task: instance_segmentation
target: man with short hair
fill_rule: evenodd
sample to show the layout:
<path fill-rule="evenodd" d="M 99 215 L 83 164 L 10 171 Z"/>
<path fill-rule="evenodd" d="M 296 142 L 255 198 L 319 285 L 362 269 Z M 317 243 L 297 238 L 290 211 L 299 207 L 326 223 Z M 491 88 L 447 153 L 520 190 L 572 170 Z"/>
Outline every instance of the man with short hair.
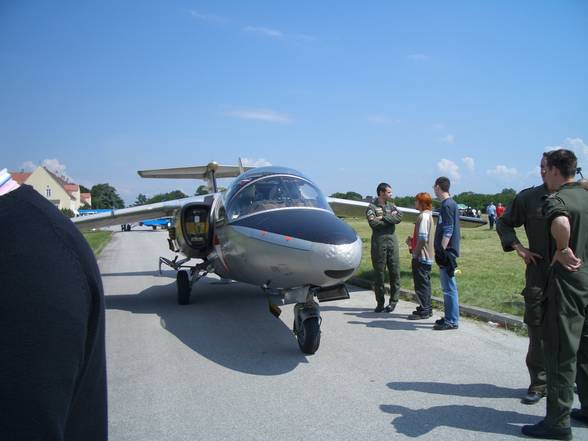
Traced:
<path fill-rule="evenodd" d="M 543 294 L 549 268 L 549 245 L 550 241 L 545 220 L 542 214 L 542 208 L 549 192 L 544 182 L 542 185 L 522 190 L 507 208 L 504 214 L 497 220 L 496 229 L 505 252 L 515 251 L 518 256 L 522 258 L 526 265 L 525 276 L 525 286 L 522 292 L 525 304 L 524 319 L 528 331 L 529 343 L 526 359 L 526 363 L 530 377 L 530 384 L 527 390 L 527 394 L 520 400 L 524 404 L 534 404 L 540 401 L 546 394 L 546 377 L 543 353 L 542 325 L 543 319 Z M 524 225 L 528 241 L 528 248 L 524 247 L 518 239 L 515 228 Z M 541 179 L 545 181 L 546 161 L 546 153 L 544 153 L 540 163 Z"/>
<path fill-rule="evenodd" d="M 369 224 L 372 229 L 371 248 L 371 255 L 375 278 L 374 287 L 377 305 L 374 312 L 393 312 L 399 299 L 400 287 L 400 263 L 398 243 L 395 233 L 396 224 L 401 222 L 402 214 L 392 202 L 392 190 L 390 185 L 386 183 L 380 183 L 377 187 L 377 198 L 369 206 L 366 212 L 366 216 Z M 387 267 L 390 281 L 390 303 L 384 308 L 385 300 L 385 275 Z"/>
<path fill-rule="evenodd" d="M 556 192 L 547 198 L 543 210 L 552 239 L 550 246 L 551 266 L 547 280 L 544 330 L 545 360 L 547 375 L 547 406 L 545 419 L 534 425 L 523 426 L 522 433 L 535 438 L 568 440 L 572 439 L 570 417 L 588 425 L 588 267 L 584 263 L 588 257 L 588 194 L 580 184 L 574 181 L 577 162 L 575 154 L 568 150 L 560 149 L 547 153 L 546 160 L 545 182 L 550 191 Z M 574 397 L 574 380 L 577 384 L 581 409 L 571 410 Z"/>
<path fill-rule="evenodd" d="M 434 192 L 441 205 L 434 241 L 435 259 L 440 269 L 440 279 L 444 297 L 444 317 L 435 322 L 433 330 L 450 330 L 457 329 L 459 324 L 459 296 L 454 272 L 457 267 L 457 260 L 460 248 L 460 234 L 459 213 L 457 203 L 450 197 L 450 180 L 446 176 L 437 178 L 433 187 Z"/>
<path fill-rule="evenodd" d="M 489 229 L 492 230 L 494 226 L 496 218 L 496 207 L 493 202 L 489 202 L 491 203 L 486 207 L 486 212 L 488 217 L 489 225 Z"/>

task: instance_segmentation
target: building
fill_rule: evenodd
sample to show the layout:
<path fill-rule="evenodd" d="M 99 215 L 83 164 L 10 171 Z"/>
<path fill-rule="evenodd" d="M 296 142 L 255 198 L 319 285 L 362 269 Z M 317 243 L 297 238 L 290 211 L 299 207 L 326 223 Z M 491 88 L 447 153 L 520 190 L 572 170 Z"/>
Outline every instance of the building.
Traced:
<path fill-rule="evenodd" d="M 42 166 L 38 166 L 34 171 L 30 173 L 10 172 L 12 178 L 20 184 L 26 184 L 31 186 L 38 192 L 49 200 L 59 209 L 69 209 L 76 213 L 85 204 L 91 205 L 91 193 L 80 193 L 80 185 L 68 182 L 63 178 L 56 175 Z"/>

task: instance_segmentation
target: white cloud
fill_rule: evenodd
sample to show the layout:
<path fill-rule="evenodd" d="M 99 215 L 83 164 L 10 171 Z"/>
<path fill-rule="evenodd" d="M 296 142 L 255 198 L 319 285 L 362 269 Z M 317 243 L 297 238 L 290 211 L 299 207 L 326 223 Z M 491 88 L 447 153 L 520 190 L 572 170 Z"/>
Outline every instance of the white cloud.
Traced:
<path fill-rule="evenodd" d="M 562 145 L 552 146 L 546 146 L 545 149 L 546 152 L 553 150 L 562 149 L 566 149 L 574 151 L 578 157 L 583 156 L 588 157 L 588 145 L 584 142 L 582 138 L 573 138 L 569 137 L 565 139 Z"/>
<path fill-rule="evenodd" d="M 390 116 L 381 114 L 379 115 L 370 115 L 366 118 L 370 123 L 380 125 L 387 125 L 398 124 L 399 120 Z"/>
<path fill-rule="evenodd" d="M 444 174 L 451 178 L 456 180 L 460 179 L 459 169 L 458 165 L 454 162 L 450 160 L 446 159 L 441 159 L 437 164 L 439 171 Z"/>
<path fill-rule="evenodd" d="M 471 172 L 474 172 L 475 168 L 475 160 L 471 157 L 466 157 L 462 158 L 462 162 L 463 162 L 466 169 Z"/>
<path fill-rule="evenodd" d="M 36 164 L 31 161 L 27 161 L 23 163 L 20 168 L 27 171 L 28 172 L 33 171 L 37 166 L 37 164 Z"/>
<path fill-rule="evenodd" d="M 417 53 L 418 54 L 414 54 L 408 55 L 408 59 L 416 61 L 426 61 L 430 59 L 430 56 L 429 56 L 425 54 Z"/>
<path fill-rule="evenodd" d="M 259 34 L 267 37 L 276 38 L 280 38 L 284 37 L 284 33 L 278 30 L 262 27 L 246 26 L 246 27 L 242 29 L 247 32 L 250 32 Z"/>
<path fill-rule="evenodd" d="M 441 142 L 449 144 L 454 144 L 455 140 L 454 134 L 453 136 L 451 133 L 440 139 Z"/>
<path fill-rule="evenodd" d="M 446 126 L 442 123 L 435 123 L 434 125 L 433 123 L 433 128 L 439 130 L 446 128 L 444 127 Z"/>
<path fill-rule="evenodd" d="M 251 120 L 255 120 L 267 122 L 278 123 L 290 123 L 294 120 L 288 115 L 284 113 L 280 113 L 270 109 L 242 109 L 229 111 L 223 113 L 227 116 L 235 117 L 240 119 Z"/>
<path fill-rule="evenodd" d="M 223 17 L 211 14 L 200 13 L 200 12 L 194 10 L 190 10 L 190 15 L 194 18 L 199 20 L 211 22 L 216 23 L 223 23 L 227 21 L 227 19 Z"/>
<path fill-rule="evenodd" d="M 245 158 L 241 158 L 243 166 L 250 167 L 255 167 L 272 166 L 271 162 L 270 162 L 263 158 L 257 159 Z"/>
<path fill-rule="evenodd" d="M 56 159 L 45 159 L 42 164 L 46 168 L 50 171 L 59 176 L 64 178 L 69 181 L 73 180 L 67 175 L 66 170 L 66 165 L 61 163 Z"/>
<path fill-rule="evenodd" d="M 493 169 L 487 170 L 487 175 L 490 176 L 508 180 L 512 179 L 518 176 L 518 171 L 514 168 L 510 168 L 504 165 L 498 165 Z"/>

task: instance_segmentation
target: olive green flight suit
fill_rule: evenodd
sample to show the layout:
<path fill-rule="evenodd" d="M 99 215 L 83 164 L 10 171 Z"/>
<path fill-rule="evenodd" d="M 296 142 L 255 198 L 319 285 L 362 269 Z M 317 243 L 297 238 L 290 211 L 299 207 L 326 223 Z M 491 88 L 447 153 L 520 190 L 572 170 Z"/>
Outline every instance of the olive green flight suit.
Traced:
<path fill-rule="evenodd" d="M 385 290 L 385 274 L 386 268 L 388 269 L 390 284 L 390 303 L 394 304 L 398 302 L 400 289 L 400 264 L 398 240 L 395 234 L 395 226 L 402 220 L 402 215 L 391 202 L 387 202 L 383 207 L 377 198 L 368 208 L 366 212 L 367 219 L 372 230 L 371 247 L 371 255 L 375 278 L 374 288 L 377 304 L 380 307 L 384 306 L 385 300 L 384 296 Z"/>
<path fill-rule="evenodd" d="M 573 386 L 576 381 L 580 401 L 584 410 L 588 413 L 588 192 L 576 182 L 563 185 L 559 191 L 547 199 L 544 208 L 544 213 L 549 227 L 556 216 L 564 215 L 569 218 L 571 231 L 569 245 L 577 257 L 583 261 L 579 271 L 569 272 L 558 263 L 553 264 L 549 273 L 546 291 L 547 299 L 544 330 L 545 360 L 547 375 L 547 407 L 546 424 L 550 427 L 570 427 L 570 412 L 574 397 Z M 552 241 L 552 253 L 559 252 Z"/>
<path fill-rule="evenodd" d="M 521 244 L 516 235 L 515 228 L 524 225 L 529 244 L 527 249 L 543 257 L 534 264 L 528 264 L 525 273 L 525 286 L 522 293 L 525 302 L 524 321 L 527 326 L 529 337 L 529 343 L 526 362 L 530 377 L 530 384 L 528 391 L 544 395 L 546 391 L 546 377 L 543 352 L 542 325 L 543 319 L 543 296 L 546 283 L 550 260 L 550 236 L 547 229 L 547 225 L 542 209 L 546 198 L 549 193 L 545 185 L 525 189 L 521 191 L 507 208 L 504 214 L 497 220 L 496 227 L 504 251 L 514 251 L 514 245 Z"/>

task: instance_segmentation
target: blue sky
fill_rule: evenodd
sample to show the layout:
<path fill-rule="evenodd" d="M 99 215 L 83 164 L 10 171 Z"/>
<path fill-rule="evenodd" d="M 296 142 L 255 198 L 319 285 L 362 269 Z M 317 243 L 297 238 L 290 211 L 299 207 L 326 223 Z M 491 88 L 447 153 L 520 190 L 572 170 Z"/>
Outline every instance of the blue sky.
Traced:
<path fill-rule="evenodd" d="M 584 1 L 320 1 L 275 2 L 137 1 L 0 1 L 0 169 L 18 170 L 44 163 L 85 186 L 109 182 L 129 204 L 141 193 L 149 195 L 178 188 L 190 194 L 200 182 L 139 179 L 136 170 L 206 164 L 213 159 L 222 164 L 236 164 L 238 156 L 253 164 L 272 164 L 296 168 L 311 177 L 328 195 L 338 190 L 372 194 L 380 180 L 389 182 L 398 196 L 429 190 L 437 175 L 451 176 L 453 193 L 468 191 L 494 193 L 508 186 L 519 190 L 539 182 L 538 163 L 544 149 L 559 146 L 573 149 L 588 173 L 588 2 Z"/>

